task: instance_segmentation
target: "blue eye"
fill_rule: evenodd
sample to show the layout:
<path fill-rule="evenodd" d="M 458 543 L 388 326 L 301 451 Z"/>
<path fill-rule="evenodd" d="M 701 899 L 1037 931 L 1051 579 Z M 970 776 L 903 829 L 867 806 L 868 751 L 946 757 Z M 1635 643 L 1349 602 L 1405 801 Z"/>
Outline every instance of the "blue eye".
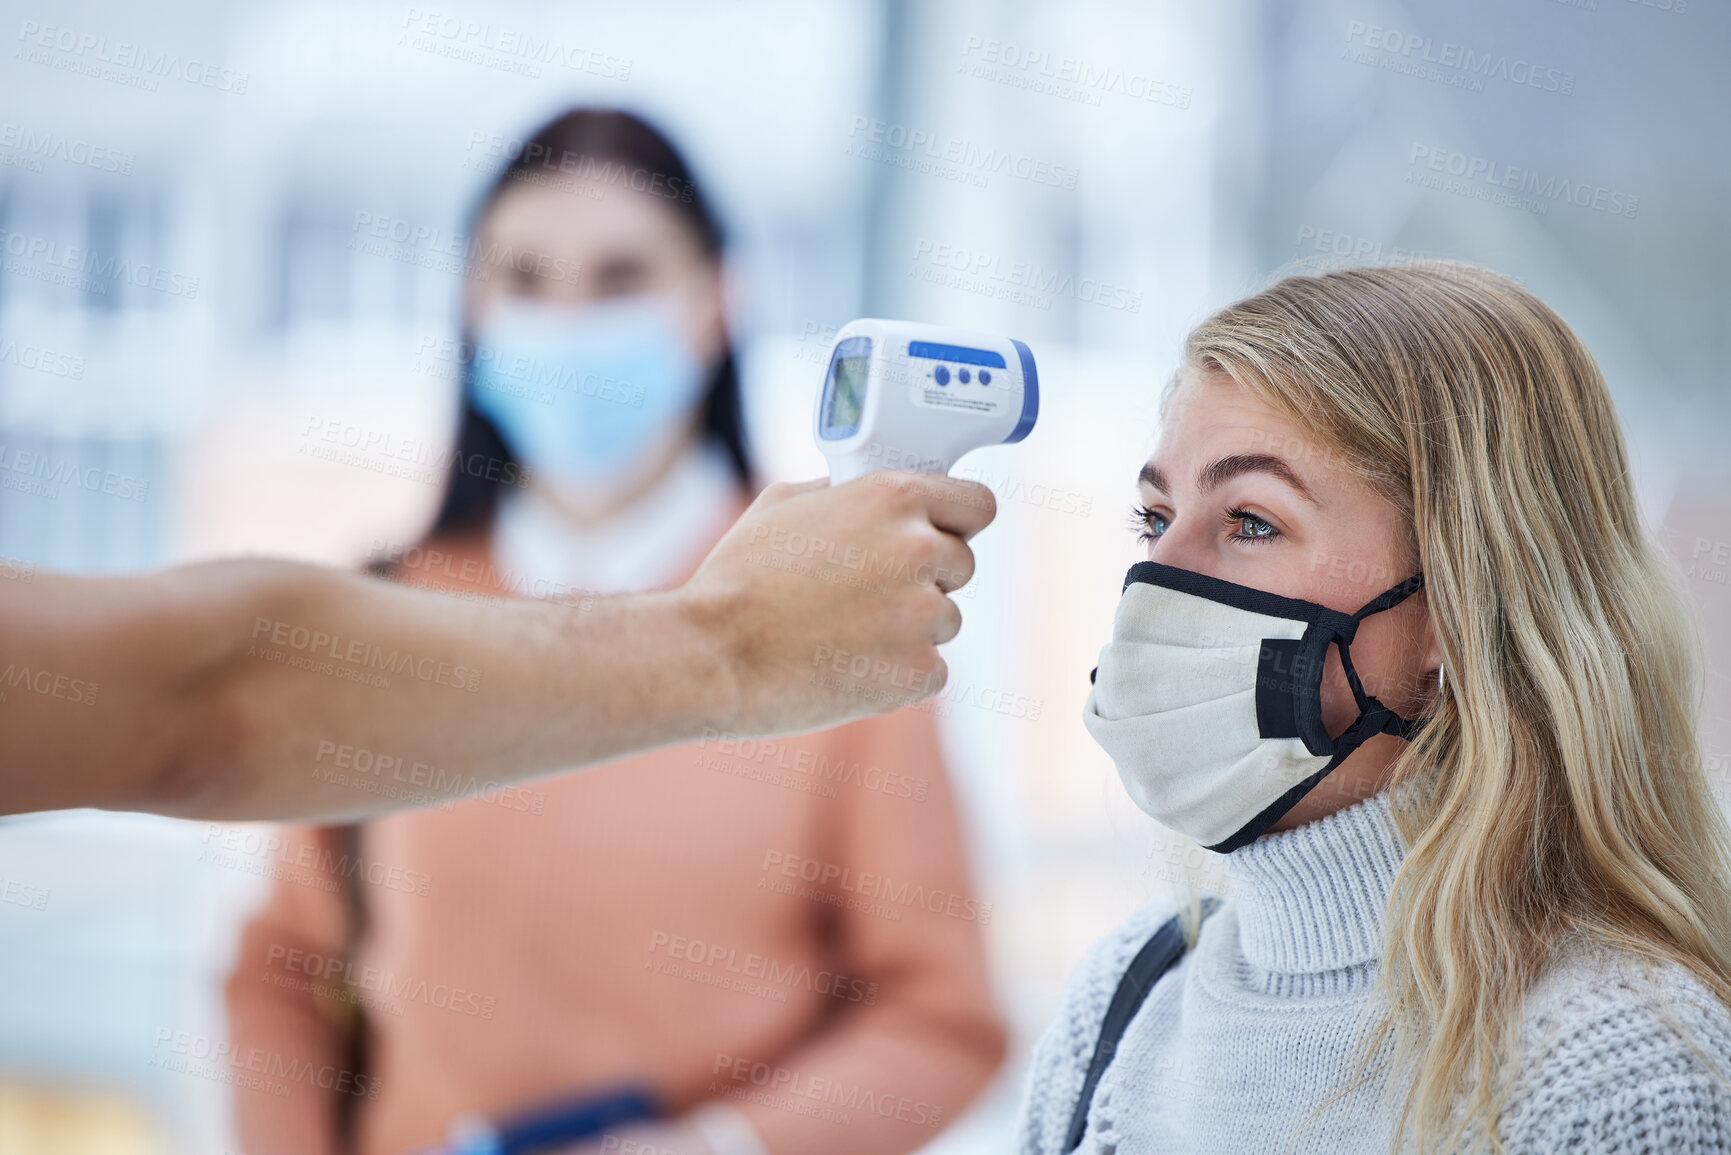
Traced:
<path fill-rule="evenodd" d="M 1163 534 L 1169 527 L 1169 520 L 1163 515 L 1145 506 L 1138 504 L 1133 506 L 1131 519 L 1132 527 L 1137 533 L 1139 542 L 1149 542 Z"/>
<path fill-rule="evenodd" d="M 1231 508 L 1222 513 L 1222 521 L 1226 528 L 1234 531 L 1227 535 L 1231 540 L 1246 542 L 1265 542 L 1280 538 L 1280 531 L 1263 519 L 1240 508 Z M 1170 527 L 1170 518 L 1146 506 L 1137 503 L 1132 509 L 1131 524 L 1140 542 L 1151 542 L 1165 533 Z"/>
<path fill-rule="evenodd" d="M 1236 527 L 1237 531 L 1228 535 L 1232 539 L 1238 541 L 1268 541 L 1281 536 L 1278 530 L 1264 520 L 1242 509 L 1233 508 L 1226 511 L 1224 517 L 1225 524 L 1229 527 Z"/>

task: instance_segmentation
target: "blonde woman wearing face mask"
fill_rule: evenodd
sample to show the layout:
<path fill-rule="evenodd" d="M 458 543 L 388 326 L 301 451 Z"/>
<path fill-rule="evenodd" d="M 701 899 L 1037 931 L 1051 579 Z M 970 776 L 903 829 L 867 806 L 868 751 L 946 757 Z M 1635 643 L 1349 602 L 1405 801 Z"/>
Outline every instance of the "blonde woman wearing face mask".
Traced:
<path fill-rule="evenodd" d="M 930 1140 L 985 1083 L 1004 1052 L 1004 1028 L 991 996 L 981 931 L 991 912 L 976 899 L 931 712 L 906 711 L 837 729 L 757 744 L 718 734 L 574 775 L 357 828 L 299 829 L 285 838 L 284 858 L 315 869 L 281 882 L 248 929 L 228 988 L 236 1050 L 351 1074 L 344 1085 L 294 1083 L 286 1096 L 237 1091 L 238 1128 L 248 1155 L 396 1155 L 454 1138 L 476 1152 L 476 1133 L 529 1134 L 536 1118 L 568 1138 L 558 1151 L 722 1155 L 906 1152 Z M 743 510 L 753 490 L 724 311 L 720 230 L 673 146 L 642 119 L 609 110 L 574 110 L 530 136 L 479 207 L 460 361 L 467 370 L 459 460 L 510 460 L 528 468 L 526 484 L 456 468 L 428 539 L 390 559 L 396 579 L 477 594 L 580 600 L 584 593 L 677 585 Z M 436 772 L 400 766 L 373 776 L 411 786 Z M 616 1122 L 606 1135 L 583 1134 L 584 1104 Z"/>
<path fill-rule="evenodd" d="M 1700 664 L 1674 574 L 1643 531 L 1613 405 L 1590 355 L 1554 312 L 1509 280 L 1468 266 L 1431 264 L 1290 278 L 1215 315 L 1190 333 L 1134 514 L 1150 558 L 1131 569 L 1084 715 L 1141 808 L 1224 857 L 1231 898 L 1154 903 L 1091 952 L 1037 1050 L 1020 1127 L 1020 1151 L 1034 1153 L 1490 1151 L 1715 1152 L 1731 1150 L 1731 844 L 1705 776 L 1694 728 Z"/>

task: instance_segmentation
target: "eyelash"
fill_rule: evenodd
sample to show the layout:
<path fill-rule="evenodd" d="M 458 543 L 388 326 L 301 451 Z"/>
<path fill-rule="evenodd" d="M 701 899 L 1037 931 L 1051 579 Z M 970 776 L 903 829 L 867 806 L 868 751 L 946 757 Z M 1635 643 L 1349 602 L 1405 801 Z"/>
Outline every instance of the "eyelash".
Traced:
<path fill-rule="evenodd" d="M 1156 537 L 1151 528 L 1152 519 L 1158 515 L 1152 509 L 1138 503 L 1132 506 L 1130 523 L 1132 531 L 1136 533 L 1138 542 L 1145 543 L 1152 541 Z"/>
<path fill-rule="evenodd" d="M 1251 534 L 1235 533 L 1227 535 L 1233 540 L 1250 543 L 1265 543 L 1283 535 L 1265 520 L 1239 507 L 1231 507 L 1222 514 L 1222 524 L 1228 527 L 1247 521 L 1253 521 L 1267 528 L 1267 533 Z M 1153 518 L 1162 516 L 1144 505 L 1136 504 L 1132 510 L 1132 528 L 1137 531 L 1138 542 L 1152 542 L 1158 535 L 1152 532 L 1151 526 Z"/>

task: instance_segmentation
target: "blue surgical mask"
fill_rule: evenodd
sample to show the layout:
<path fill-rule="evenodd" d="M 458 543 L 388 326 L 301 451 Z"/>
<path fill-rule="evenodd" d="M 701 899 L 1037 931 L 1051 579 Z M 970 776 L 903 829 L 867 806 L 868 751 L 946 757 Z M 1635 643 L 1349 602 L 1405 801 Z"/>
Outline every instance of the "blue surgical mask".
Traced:
<path fill-rule="evenodd" d="M 629 468 L 667 431 L 687 417 L 703 386 L 703 370 L 687 346 L 670 301 L 646 295 L 575 308 L 509 298 L 493 309 L 475 336 L 471 395 L 477 409 L 492 421 L 514 454 L 532 471 L 553 480 L 582 485 L 605 484 Z"/>

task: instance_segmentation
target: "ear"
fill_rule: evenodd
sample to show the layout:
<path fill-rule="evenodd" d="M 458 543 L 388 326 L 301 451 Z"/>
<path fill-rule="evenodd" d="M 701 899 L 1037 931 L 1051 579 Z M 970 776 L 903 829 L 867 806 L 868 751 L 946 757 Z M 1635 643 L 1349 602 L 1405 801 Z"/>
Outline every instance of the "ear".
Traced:
<path fill-rule="evenodd" d="M 1419 633 L 1417 641 L 1423 655 L 1421 669 L 1434 678 L 1435 671 L 1441 668 L 1444 659 L 1429 603 L 1429 591 L 1428 588 L 1419 590 L 1414 599 L 1419 603 L 1423 612 L 1418 621 L 1417 626 Z"/>

